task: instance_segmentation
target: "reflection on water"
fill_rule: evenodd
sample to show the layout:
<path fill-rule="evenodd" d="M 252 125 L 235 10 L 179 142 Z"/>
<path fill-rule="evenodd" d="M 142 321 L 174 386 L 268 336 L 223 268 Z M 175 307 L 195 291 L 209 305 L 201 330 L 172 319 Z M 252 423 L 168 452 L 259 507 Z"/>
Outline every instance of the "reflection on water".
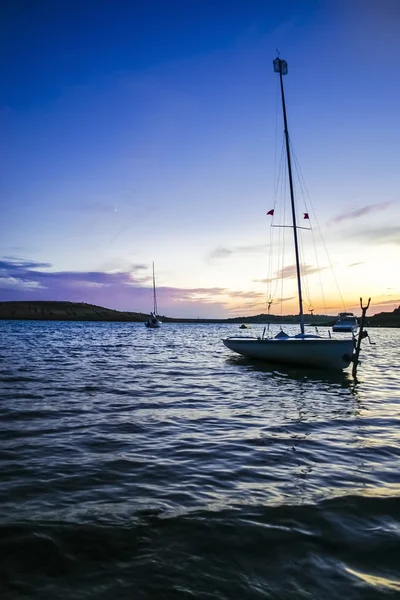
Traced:
<path fill-rule="evenodd" d="M 400 580 L 395 580 L 387 578 L 374 576 L 369 574 L 358 572 L 354 570 L 348 568 L 347 571 L 351 574 L 359 578 L 364 581 L 372 587 L 377 588 L 378 593 L 379 588 L 394 591 L 400 591 Z"/>
<path fill-rule="evenodd" d="M 220 339 L 235 332 L 227 325 L 167 325 L 154 332 L 136 324 L 5 322 L 0 323 L 0 426 L 1 490 L 0 544 L 6 557 L 0 572 L 2 598 L 182 597 L 245 598 L 273 597 L 280 598 L 362 598 L 397 592 L 398 558 L 394 549 L 399 540 L 399 351 L 394 330 L 374 331 L 375 346 L 366 347 L 356 382 L 349 373 L 332 373 L 269 365 L 234 355 L 222 345 Z"/>
<path fill-rule="evenodd" d="M 233 365 L 245 367 L 250 371 L 270 374 L 277 377 L 287 377 L 295 379 L 299 381 L 310 381 L 343 384 L 346 388 L 349 384 L 354 385 L 354 381 L 349 371 L 325 371 L 321 369 L 315 369 L 270 363 L 267 363 L 259 360 L 251 359 L 239 356 L 231 356 L 226 360 Z"/>

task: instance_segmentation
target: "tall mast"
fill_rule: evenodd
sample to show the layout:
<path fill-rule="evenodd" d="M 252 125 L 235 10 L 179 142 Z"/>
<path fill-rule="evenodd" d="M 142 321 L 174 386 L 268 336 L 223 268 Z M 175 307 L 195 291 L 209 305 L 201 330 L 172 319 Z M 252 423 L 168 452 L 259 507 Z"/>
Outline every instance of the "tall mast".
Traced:
<path fill-rule="evenodd" d="M 156 316 L 158 311 L 157 306 L 156 293 L 155 276 L 154 261 L 153 263 L 153 295 L 154 311 L 154 315 Z"/>
<path fill-rule="evenodd" d="M 301 333 L 304 334 L 304 320 L 301 283 L 301 274 L 299 253 L 298 242 L 295 207 L 293 181 L 292 175 L 291 160 L 288 129 L 283 82 L 283 75 L 288 74 L 288 69 L 287 62 L 277 57 L 273 62 L 274 68 L 274 72 L 279 72 L 284 124 L 284 130 L 286 146 L 287 160 L 290 191 L 292 217 L 294 240 L 298 291 L 300 323 Z"/>

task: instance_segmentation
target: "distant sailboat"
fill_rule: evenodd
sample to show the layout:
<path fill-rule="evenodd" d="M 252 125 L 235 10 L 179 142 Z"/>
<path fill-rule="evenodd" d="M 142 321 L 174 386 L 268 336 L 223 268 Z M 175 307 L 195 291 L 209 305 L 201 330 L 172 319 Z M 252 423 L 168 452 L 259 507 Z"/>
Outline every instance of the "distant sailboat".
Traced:
<path fill-rule="evenodd" d="M 155 276 L 154 261 L 153 264 L 153 311 L 150 315 L 149 319 L 145 322 L 145 326 L 149 328 L 160 328 L 162 322 L 157 315 L 158 311 L 157 303 L 156 290 Z"/>
<path fill-rule="evenodd" d="M 317 335 L 311 335 L 305 334 L 302 293 L 301 270 L 294 193 L 291 163 L 291 156 L 282 76 L 288 73 L 287 62 L 278 57 L 273 62 L 275 72 L 279 74 L 282 104 L 288 175 L 291 205 L 291 214 L 295 255 L 297 286 L 297 294 L 299 306 L 300 334 L 290 336 L 282 331 L 274 338 L 235 336 L 222 340 L 226 347 L 235 352 L 244 356 L 269 362 L 337 370 L 345 369 L 353 362 L 357 363 L 358 352 L 355 356 L 355 340 L 353 336 L 346 339 L 323 338 Z M 273 210 L 267 213 L 273 215 Z M 306 212 L 304 218 L 309 218 Z"/>

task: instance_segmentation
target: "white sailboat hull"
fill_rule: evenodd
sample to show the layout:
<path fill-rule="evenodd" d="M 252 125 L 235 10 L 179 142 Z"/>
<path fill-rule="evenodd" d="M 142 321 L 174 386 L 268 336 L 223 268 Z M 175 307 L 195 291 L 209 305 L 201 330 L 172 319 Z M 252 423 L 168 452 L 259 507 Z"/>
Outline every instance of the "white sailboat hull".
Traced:
<path fill-rule="evenodd" d="M 350 365 L 354 350 L 354 344 L 353 339 L 343 340 L 327 338 L 292 338 L 264 339 L 247 337 L 230 337 L 222 341 L 227 348 L 246 357 L 276 363 L 336 370 L 341 370 L 346 368 Z"/>
<path fill-rule="evenodd" d="M 157 319 L 158 320 L 149 320 L 145 322 L 146 327 L 151 328 L 160 328 L 162 323 L 161 321 Z"/>

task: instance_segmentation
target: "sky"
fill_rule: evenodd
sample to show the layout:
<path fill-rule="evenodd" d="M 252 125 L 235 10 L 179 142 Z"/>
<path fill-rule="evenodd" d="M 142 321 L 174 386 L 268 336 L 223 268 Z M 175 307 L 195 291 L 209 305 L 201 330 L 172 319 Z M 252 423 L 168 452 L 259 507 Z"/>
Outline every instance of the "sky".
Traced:
<path fill-rule="evenodd" d="M 284 80 L 291 143 L 300 169 L 295 192 L 301 238 L 301 260 L 305 277 L 304 312 L 335 314 L 345 308 L 359 313 L 359 297 L 372 298 L 370 314 L 392 310 L 400 304 L 400 139 L 400 35 L 400 3 L 396 0 L 140 0 L 124 1 L 2 0 L 0 24 L 0 208 L 0 300 L 67 300 L 148 313 L 152 308 L 152 264 L 154 260 L 159 314 L 176 317 L 217 318 L 265 313 L 270 299 L 272 314 L 295 314 L 298 310 L 291 229 L 270 227 L 287 221 L 280 202 L 287 199 L 287 181 L 280 167 L 283 130 L 277 80 L 272 64 L 278 50 L 290 69 Z M 275 206 L 274 218 L 265 214 Z"/>

